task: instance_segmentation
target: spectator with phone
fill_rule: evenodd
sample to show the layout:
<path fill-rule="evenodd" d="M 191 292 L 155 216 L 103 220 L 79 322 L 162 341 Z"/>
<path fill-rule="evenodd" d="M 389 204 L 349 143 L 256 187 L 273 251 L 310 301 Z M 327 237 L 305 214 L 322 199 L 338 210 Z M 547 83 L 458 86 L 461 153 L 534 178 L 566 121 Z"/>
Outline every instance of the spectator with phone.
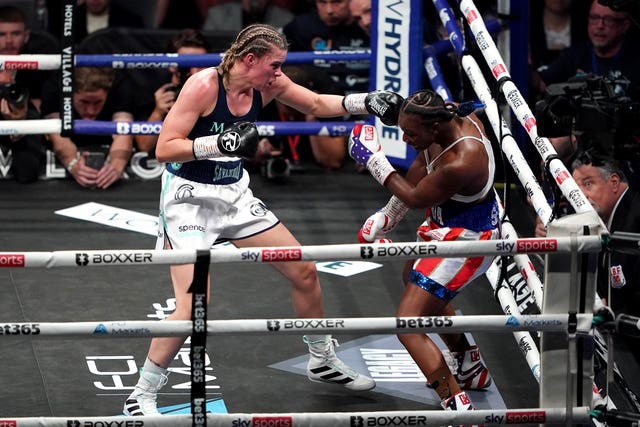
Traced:
<path fill-rule="evenodd" d="M 154 122 L 163 121 L 172 106 L 177 98 L 178 93 L 184 82 L 189 76 L 202 69 L 197 67 L 187 68 L 182 68 L 170 67 L 169 70 L 168 82 L 161 85 L 153 94 L 154 100 L 153 110 L 149 113 L 143 116 L 146 121 Z M 171 39 L 167 51 L 168 53 L 187 54 L 205 54 L 211 51 L 209 43 L 199 30 L 189 29 L 184 29 Z M 156 144 L 158 139 L 158 135 L 135 135 L 135 143 L 138 150 L 149 153 L 154 153 Z"/>
<path fill-rule="evenodd" d="M 49 135 L 52 148 L 58 160 L 79 185 L 89 188 L 107 189 L 122 178 L 132 154 L 133 146 L 133 135 L 90 135 L 76 134 L 70 137 L 64 137 L 59 134 Z M 127 122 L 133 121 L 132 90 L 128 81 L 122 77 L 116 78 L 113 69 L 80 67 L 75 69 L 75 81 L 72 105 L 74 119 Z M 42 116 L 46 118 L 60 118 L 60 104 L 59 99 L 61 95 L 58 80 L 54 78 L 47 82 L 43 90 Z"/>
<path fill-rule="evenodd" d="M 44 146 L 42 142 L 42 135 L 32 135 L 10 134 L 8 135 L 0 135 L 0 148 L 3 161 L 10 159 L 11 165 L 9 170 L 11 175 L 18 183 L 32 183 L 38 179 L 44 162 Z M 30 102 L 28 89 L 15 83 L 13 75 L 10 71 L 0 71 L 0 120 L 15 120 L 36 119 L 40 117 L 36 107 Z"/>

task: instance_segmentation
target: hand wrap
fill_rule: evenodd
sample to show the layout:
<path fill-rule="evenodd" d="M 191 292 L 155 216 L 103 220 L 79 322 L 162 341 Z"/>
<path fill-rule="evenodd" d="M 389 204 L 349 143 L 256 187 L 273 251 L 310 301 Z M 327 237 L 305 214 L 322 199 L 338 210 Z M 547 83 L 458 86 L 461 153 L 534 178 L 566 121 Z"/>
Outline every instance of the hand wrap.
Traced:
<path fill-rule="evenodd" d="M 396 171 L 387 159 L 378 142 L 377 133 L 375 127 L 371 125 L 356 124 L 351 133 L 349 139 L 349 154 L 355 161 L 367 167 L 367 168 L 372 175 L 380 184 L 384 186 L 388 178 Z"/>
<path fill-rule="evenodd" d="M 247 159 L 252 159 L 256 154 L 259 143 L 259 136 L 257 128 L 255 124 L 251 122 L 239 122 L 232 125 L 220 134 L 200 137 L 196 138 L 193 142 L 193 150 L 194 158 L 198 160 L 228 156 L 241 157 Z"/>
<path fill-rule="evenodd" d="M 404 218 L 409 208 L 399 199 L 395 196 L 392 196 L 387 205 L 369 217 L 364 223 L 359 231 L 358 236 L 360 243 L 390 243 L 391 239 L 386 238 L 386 234 L 395 228 L 395 226 Z"/>

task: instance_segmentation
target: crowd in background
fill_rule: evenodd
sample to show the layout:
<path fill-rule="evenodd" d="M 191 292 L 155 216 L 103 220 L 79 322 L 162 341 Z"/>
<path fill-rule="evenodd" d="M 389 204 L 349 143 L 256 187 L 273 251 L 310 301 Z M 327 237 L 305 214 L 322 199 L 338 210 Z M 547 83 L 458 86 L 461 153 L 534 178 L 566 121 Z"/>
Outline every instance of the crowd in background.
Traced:
<path fill-rule="evenodd" d="M 172 52 L 183 54 L 222 53 L 239 30 L 252 23 L 263 22 L 282 30 L 290 44 L 290 51 L 358 50 L 370 47 L 371 6 L 369 0 L 160 0 L 154 1 L 80 0 L 75 12 L 74 33 L 77 53 L 138 53 L 133 47 L 145 53 Z M 594 0 L 531 0 L 528 92 L 531 109 L 548 95 L 549 86 L 586 76 L 602 76 L 612 81 L 614 99 L 637 102 L 640 95 L 640 60 L 634 48 L 640 30 L 634 16 L 610 8 Z M 608 140 L 612 135 L 592 131 L 569 135 L 553 135 L 552 142 L 567 165 L 573 165 L 574 177 L 602 218 L 613 229 L 640 233 L 640 199 L 636 192 L 640 139 L 637 116 L 626 122 L 625 135 L 615 134 L 614 147 L 598 147 L 594 140 Z M 134 151 L 153 153 L 156 139 L 153 135 L 79 135 L 67 136 L 53 135 L 0 135 L 0 159 L 4 167 L 10 159 L 10 178 L 25 183 L 37 181 L 44 164 L 44 150 L 51 150 L 66 171 L 81 187 L 107 189 L 126 176 L 127 165 Z M 175 101 L 183 82 L 199 68 L 172 68 L 165 70 L 137 70 L 129 72 L 106 69 L 76 69 L 73 103 L 74 119 L 162 122 Z M 0 1 L 0 55 L 47 53 L 60 53 L 62 1 L 14 1 Z M 0 120 L 21 120 L 39 118 L 60 118 L 60 76 L 54 71 L 2 70 L 0 74 Z M 345 136 L 290 135 L 261 140 L 255 163 L 246 165 L 271 177 L 279 171 L 270 169 L 278 159 L 286 170 L 304 169 L 305 161 L 328 170 L 342 169 L 348 161 Z M 369 91 L 369 61 L 354 61 L 349 64 L 284 66 L 293 81 L 321 93 L 346 94 Z M 638 316 L 637 273 L 640 269 L 636 258 L 618 260 L 629 274 L 620 278 L 619 289 L 629 283 L 617 300 L 622 304 L 617 309 Z M 440 63 L 457 102 L 475 97 L 464 91 L 465 82 L 456 59 L 445 55 Z M 274 102 L 262 111 L 262 121 L 321 121 Z M 446 38 L 431 2 L 424 2 L 424 39 L 426 44 Z M 475 1 L 484 14 L 496 16 L 495 1 Z M 607 270 L 600 269 L 600 290 L 606 293 Z M 365 118 L 345 115 L 345 122 Z M 621 225 L 620 211 L 628 221 Z M 606 201 L 598 201 L 597 196 L 608 196 Z M 622 156 L 616 150 L 624 144 Z M 591 195 L 596 184 L 599 191 Z"/>
<path fill-rule="evenodd" d="M 74 35 L 76 53 L 112 54 L 117 53 L 221 53 L 226 49 L 237 32 L 250 23 L 264 22 L 282 30 L 290 42 L 290 51 L 335 50 L 347 51 L 368 48 L 371 17 L 370 0 L 272 0 L 162 1 L 80 0 L 74 13 Z M 112 138 L 79 136 L 64 138 L 49 135 L 21 137 L 17 135 L 6 141 L 7 137 L 0 137 L 4 158 L 13 153 L 11 176 L 21 182 L 34 182 L 43 167 L 43 149 L 55 152 L 57 160 L 80 185 L 93 188 L 107 188 L 126 175 L 126 162 L 121 162 L 137 150 L 153 153 L 154 136 L 120 136 Z M 78 89 L 88 77 L 78 75 L 74 101 L 74 119 L 141 121 L 162 121 L 186 78 L 198 69 L 171 69 L 167 70 L 151 69 L 105 73 L 80 94 Z M 58 0 L 6 0 L 0 4 L 0 33 L 0 54 L 51 54 L 60 52 L 62 2 Z M 255 163 L 246 164 L 250 169 L 271 172 L 265 165 L 275 165 L 274 160 L 284 160 L 284 168 L 301 170 L 307 164 L 330 170 L 340 169 L 351 160 L 346 155 L 346 136 L 290 135 L 262 140 Z M 369 90 L 369 61 L 354 62 L 329 66 L 287 65 L 288 71 L 299 83 L 319 92 L 346 94 Z M 28 91 L 29 117 L 59 118 L 59 71 L 18 71 L 4 80 Z M 261 121 L 319 121 L 316 117 L 301 116 L 282 105 L 273 102 L 261 113 Z M 445 37 L 434 9 L 427 4 L 425 8 L 425 43 Z M 460 72 L 452 61 L 444 63 L 447 78 L 455 87 Z M 16 144 L 18 136 L 23 141 L 30 140 L 28 161 L 22 162 L 23 145 Z M 94 168 L 87 167 L 86 156 L 91 156 L 89 162 L 110 174 L 98 178 Z M 1 119 L 24 119 L 26 114 L 3 113 Z M 493 1 L 479 1 L 479 7 L 493 13 Z M 363 118 L 345 115 L 344 120 L 350 121 Z"/>

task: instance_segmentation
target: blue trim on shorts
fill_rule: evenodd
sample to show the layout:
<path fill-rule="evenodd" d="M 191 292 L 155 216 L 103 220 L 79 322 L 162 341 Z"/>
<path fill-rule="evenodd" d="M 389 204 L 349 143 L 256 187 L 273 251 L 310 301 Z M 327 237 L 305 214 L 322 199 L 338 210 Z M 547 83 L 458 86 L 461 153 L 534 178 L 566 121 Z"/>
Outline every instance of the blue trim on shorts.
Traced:
<path fill-rule="evenodd" d="M 444 301 L 447 302 L 451 301 L 457 294 L 457 292 L 450 290 L 426 276 L 423 274 L 412 269 L 409 275 L 409 281 Z"/>
<path fill-rule="evenodd" d="M 465 228 L 475 232 L 480 232 L 495 229 L 499 223 L 499 207 L 495 196 L 487 200 L 478 204 L 470 204 L 453 201 L 448 201 L 438 206 L 434 206 L 431 210 L 431 217 L 439 227 Z"/>
<path fill-rule="evenodd" d="M 204 184 L 225 185 L 236 183 L 243 177 L 243 160 L 227 161 L 197 160 L 195 161 L 180 163 L 166 163 L 166 170 L 179 177 L 192 181 Z"/>

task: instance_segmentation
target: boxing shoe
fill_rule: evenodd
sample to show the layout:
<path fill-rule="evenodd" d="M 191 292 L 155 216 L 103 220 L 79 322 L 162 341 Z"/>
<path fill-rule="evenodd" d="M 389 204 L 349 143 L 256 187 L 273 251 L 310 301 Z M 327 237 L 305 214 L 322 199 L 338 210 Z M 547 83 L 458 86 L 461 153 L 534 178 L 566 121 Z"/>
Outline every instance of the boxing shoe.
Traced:
<path fill-rule="evenodd" d="M 481 359 L 478 347 L 474 345 L 464 352 L 452 352 L 451 355 L 455 359 L 457 367 L 454 373 L 454 377 L 462 390 L 482 390 L 488 388 L 492 382 L 492 378 L 488 370 Z"/>
<path fill-rule="evenodd" d="M 451 352 L 447 350 L 443 350 L 443 356 L 452 373 L 458 384 L 462 390 L 483 390 L 488 388 L 492 382 L 492 378 L 488 370 L 481 360 L 478 346 L 474 345 L 464 352 Z M 432 387 L 427 380 L 426 387 Z"/>
<path fill-rule="evenodd" d="M 130 396 L 125 400 L 123 413 L 129 416 L 138 416 L 161 415 L 157 409 L 157 392 L 167 383 L 168 379 L 167 374 L 157 373 L 151 373 L 142 371 L 139 380 Z"/>
<path fill-rule="evenodd" d="M 475 410 L 468 396 L 465 391 L 461 391 L 457 393 L 442 401 L 441 404 L 444 409 L 450 411 L 471 411 Z M 484 427 L 481 425 L 470 425 L 468 426 L 458 426 L 461 427 Z"/>
<path fill-rule="evenodd" d="M 330 334 L 321 338 L 313 340 L 306 336 L 303 337 L 303 341 L 309 345 L 310 358 L 307 367 L 307 375 L 310 381 L 338 384 L 352 391 L 365 391 L 373 389 L 376 385 L 374 380 L 357 372 L 338 359 L 334 349 L 338 345 L 336 340 L 332 339 Z"/>

